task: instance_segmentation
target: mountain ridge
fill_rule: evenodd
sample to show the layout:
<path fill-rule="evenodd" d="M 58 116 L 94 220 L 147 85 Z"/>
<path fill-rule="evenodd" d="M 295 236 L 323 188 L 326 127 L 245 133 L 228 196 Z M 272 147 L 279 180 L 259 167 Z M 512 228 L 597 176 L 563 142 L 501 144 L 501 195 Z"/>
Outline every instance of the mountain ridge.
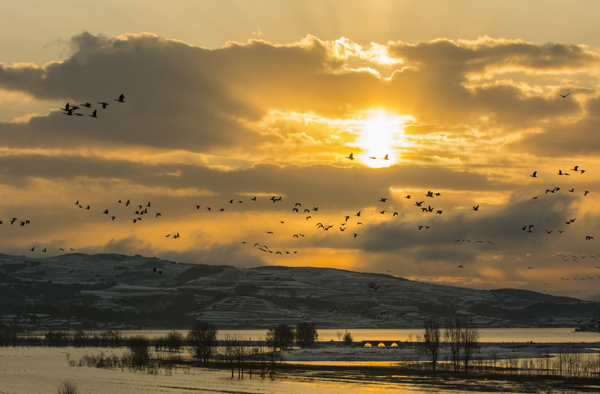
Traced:
<path fill-rule="evenodd" d="M 30 330 L 43 329 L 158 328 L 188 328 L 197 320 L 211 321 L 222 329 L 261 329 L 283 324 L 294 325 L 302 321 L 313 321 L 321 328 L 421 328 L 425 319 L 434 318 L 441 320 L 456 314 L 470 316 L 479 327 L 580 327 L 595 321 L 600 314 L 600 303 L 518 289 L 479 290 L 413 281 L 387 274 L 358 272 L 334 268 L 270 266 L 240 268 L 230 265 L 218 265 L 183 263 L 138 255 L 69 253 L 57 256 L 38 258 L 0 254 L 0 329 Z"/>

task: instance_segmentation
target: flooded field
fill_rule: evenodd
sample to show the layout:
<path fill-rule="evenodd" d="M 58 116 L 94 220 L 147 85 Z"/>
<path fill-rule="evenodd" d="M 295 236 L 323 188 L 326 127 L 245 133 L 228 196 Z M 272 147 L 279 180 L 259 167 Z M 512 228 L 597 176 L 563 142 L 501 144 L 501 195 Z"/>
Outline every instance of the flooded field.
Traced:
<path fill-rule="evenodd" d="M 372 368 L 368 364 L 349 363 L 332 367 L 321 366 L 304 368 L 295 366 L 280 369 L 274 379 L 263 379 L 256 375 L 251 376 L 246 372 L 244 379 L 231 378 L 231 373 L 227 370 L 198 368 L 182 365 L 171 370 L 133 371 L 126 369 L 109 369 L 73 366 L 85 355 L 94 355 L 104 351 L 106 356 L 121 356 L 126 350 L 122 348 L 112 349 L 84 348 L 0 348 L 0 394 L 17 394 L 56 393 L 59 385 L 66 381 L 73 382 L 79 389 L 81 394 L 156 393 L 260 393 L 295 394 L 299 393 L 330 394 L 343 392 L 348 393 L 428 393 L 433 392 L 456 393 L 488 392 L 492 393 L 509 392 L 519 393 L 542 392 L 548 393 L 583 392 L 597 392 L 600 388 L 599 378 L 565 385 L 563 380 L 520 379 L 478 378 L 433 377 L 429 374 L 407 374 L 393 368 Z"/>
<path fill-rule="evenodd" d="M 299 393 L 332 394 L 341 392 L 352 393 L 373 393 L 391 389 L 388 385 L 375 382 L 363 382 L 358 384 L 336 381 L 299 379 L 294 380 L 283 377 L 274 380 L 257 378 L 231 379 L 228 371 L 196 368 L 178 368 L 173 370 L 171 376 L 162 372 L 156 375 L 141 371 L 133 372 L 122 370 L 69 366 L 68 360 L 76 360 L 87 354 L 97 354 L 100 349 L 48 348 L 0 348 L 0 394 L 41 394 L 56 393 L 59 385 L 64 381 L 74 382 L 82 394 L 113 394 L 164 393 L 173 394 L 194 392 L 199 393 L 266 393 L 295 394 Z M 428 391 L 404 385 L 407 393 L 422 393 Z M 113 350 L 103 350 L 108 355 L 115 353 L 119 355 L 124 351 L 119 349 Z"/>

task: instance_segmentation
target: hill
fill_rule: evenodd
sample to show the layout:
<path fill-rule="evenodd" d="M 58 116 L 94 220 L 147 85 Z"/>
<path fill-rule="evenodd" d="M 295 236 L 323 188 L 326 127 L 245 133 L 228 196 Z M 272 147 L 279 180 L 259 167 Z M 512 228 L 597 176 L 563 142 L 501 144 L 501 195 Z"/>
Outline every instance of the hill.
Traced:
<path fill-rule="evenodd" d="M 154 258 L 113 254 L 86 255 L 77 253 L 44 258 L 30 258 L 23 256 L 0 255 L 0 330 L 15 329 L 21 330 L 135 328 L 189 328 L 198 320 L 212 321 L 221 329 L 260 329 L 284 323 L 293 325 L 302 321 L 313 321 L 320 328 L 421 328 L 425 318 L 434 317 L 442 320 L 457 313 L 472 316 L 478 327 L 574 327 L 600 316 L 600 303 L 515 289 L 479 290 L 417 282 L 385 274 L 355 272 L 328 268 L 265 266 L 249 268 L 182 263 Z"/>

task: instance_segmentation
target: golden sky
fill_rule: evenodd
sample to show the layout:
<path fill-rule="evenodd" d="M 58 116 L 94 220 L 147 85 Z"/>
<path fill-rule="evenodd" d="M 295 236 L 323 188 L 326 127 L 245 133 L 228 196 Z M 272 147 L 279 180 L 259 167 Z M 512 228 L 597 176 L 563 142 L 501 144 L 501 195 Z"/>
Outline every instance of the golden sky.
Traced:
<path fill-rule="evenodd" d="M 599 29 L 595 20 L 600 3 L 593 1 L 374 1 L 261 1 L 192 2 L 112 1 L 61 8 L 43 1 L 8 2 L 0 19 L 0 54 L 0 253 L 47 257 L 70 252 L 139 254 L 181 261 L 242 266 L 274 265 L 315 266 L 386 273 L 412 279 L 484 289 L 512 287 L 599 300 L 600 266 L 600 170 Z M 68 115 L 66 104 L 80 106 Z"/>

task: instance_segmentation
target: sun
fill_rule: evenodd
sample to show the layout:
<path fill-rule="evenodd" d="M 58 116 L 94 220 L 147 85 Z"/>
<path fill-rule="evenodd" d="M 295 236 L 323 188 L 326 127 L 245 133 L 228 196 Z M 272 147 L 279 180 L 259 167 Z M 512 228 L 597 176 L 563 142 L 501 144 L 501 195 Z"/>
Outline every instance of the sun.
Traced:
<path fill-rule="evenodd" d="M 404 132 L 404 125 L 412 118 L 409 116 L 392 115 L 383 110 L 368 111 L 368 115 L 360 127 L 360 135 L 356 142 L 356 146 L 364 151 L 362 154 L 356 157 L 360 162 L 373 168 L 379 168 L 391 166 L 399 161 L 399 148 L 403 147 L 405 143 Z"/>

